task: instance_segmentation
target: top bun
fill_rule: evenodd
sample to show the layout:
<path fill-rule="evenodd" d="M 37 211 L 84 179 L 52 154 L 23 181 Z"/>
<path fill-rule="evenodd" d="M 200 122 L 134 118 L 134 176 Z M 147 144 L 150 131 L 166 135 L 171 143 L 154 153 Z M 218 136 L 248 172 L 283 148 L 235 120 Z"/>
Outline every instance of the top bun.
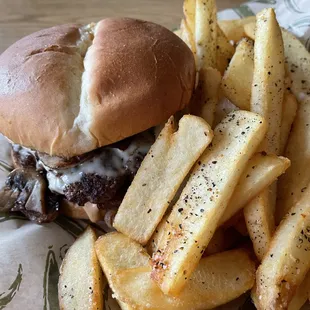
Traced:
<path fill-rule="evenodd" d="M 82 154 L 102 146 L 108 145 L 145 130 L 166 120 L 177 111 L 183 109 L 190 99 L 194 85 L 195 73 L 195 66 L 193 54 L 183 41 L 167 29 L 154 23 L 126 18 L 108 18 L 97 23 L 84 26 L 74 24 L 58 26 L 40 31 L 23 38 L 7 49 L 0 57 L 0 131 L 13 142 L 51 155 L 70 157 Z"/>

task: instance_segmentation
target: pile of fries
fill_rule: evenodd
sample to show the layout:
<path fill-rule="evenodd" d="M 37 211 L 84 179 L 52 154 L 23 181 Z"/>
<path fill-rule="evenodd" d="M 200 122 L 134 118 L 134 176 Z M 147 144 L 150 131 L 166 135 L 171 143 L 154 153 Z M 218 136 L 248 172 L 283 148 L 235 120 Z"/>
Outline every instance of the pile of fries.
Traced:
<path fill-rule="evenodd" d="M 310 71 L 310 55 L 302 44 L 290 33 L 280 28 L 273 9 L 265 9 L 256 16 L 234 21 L 217 21 L 217 12 L 214 0 L 184 0 L 184 16 L 178 34 L 187 44 L 195 56 L 197 75 L 196 89 L 190 104 L 190 115 L 184 115 L 178 122 L 171 116 L 142 163 L 114 219 L 114 226 L 117 231 L 102 236 L 97 240 L 92 228 L 88 228 L 69 250 L 62 266 L 59 284 L 59 300 L 62 309 L 103 309 L 102 287 L 104 279 L 100 272 L 101 267 L 115 298 L 122 309 L 211 309 L 229 302 L 250 290 L 253 302 L 258 310 L 300 309 L 310 297 L 310 174 Z"/>

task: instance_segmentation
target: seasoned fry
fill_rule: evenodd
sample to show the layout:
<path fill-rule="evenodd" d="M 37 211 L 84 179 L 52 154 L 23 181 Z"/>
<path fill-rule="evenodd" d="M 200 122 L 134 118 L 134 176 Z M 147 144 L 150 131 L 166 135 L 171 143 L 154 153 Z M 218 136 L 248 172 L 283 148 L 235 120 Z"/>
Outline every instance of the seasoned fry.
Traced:
<path fill-rule="evenodd" d="M 270 206 L 272 202 L 269 200 L 268 191 L 265 190 L 263 193 L 255 197 L 244 209 L 244 215 L 246 222 L 248 232 L 252 241 L 254 250 L 256 255 L 259 260 L 261 260 L 266 252 L 269 245 L 275 229 L 274 219 L 274 215 Z"/>
<path fill-rule="evenodd" d="M 241 176 L 228 205 L 223 215 L 220 220 L 219 225 L 222 225 L 236 214 L 248 203 L 264 189 L 274 182 L 281 174 L 283 174 L 290 165 L 290 160 L 284 157 L 280 157 L 273 155 L 267 155 L 264 153 L 256 153 L 249 161 L 246 168 Z"/>
<path fill-rule="evenodd" d="M 280 150 L 280 132 L 282 117 L 282 107 L 284 92 L 284 81 L 285 75 L 283 42 L 281 31 L 276 19 L 275 14 L 273 9 L 266 9 L 257 14 L 256 23 L 256 30 L 254 50 L 254 69 L 252 86 L 251 105 L 251 111 L 258 113 L 268 121 L 268 130 L 265 138 L 260 147 L 261 150 L 271 154 L 279 154 Z M 257 257 L 261 259 L 268 248 L 275 226 L 274 220 L 276 193 L 276 186 L 274 185 L 264 191 L 248 205 L 244 208 L 244 214 L 248 229 Z"/>
<path fill-rule="evenodd" d="M 190 29 L 186 21 L 187 20 L 182 19 L 180 27 L 181 34 L 181 38 L 187 45 L 190 48 L 194 55 L 196 60 L 196 47 L 194 39 L 193 34 Z"/>
<path fill-rule="evenodd" d="M 58 292 L 60 309 L 65 310 L 77 309 L 86 310 L 90 310 L 103 309 L 104 304 L 103 295 L 103 278 L 99 263 L 95 251 L 95 244 L 96 236 L 94 231 L 89 226 L 85 231 L 73 244 L 68 251 L 62 264 L 60 270 L 60 275 L 58 285 Z"/>
<path fill-rule="evenodd" d="M 255 16 L 252 16 L 241 19 L 235 20 L 225 20 L 219 21 L 219 25 L 222 30 L 228 39 L 237 42 L 241 40 L 245 35 L 244 27 L 246 24 L 255 22 Z"/>
<path fill-rule="evenodd" d="M 308 98 L 303 102 L 301 103 L 298 109 L 296 117 L 294 121 L 292 131 L 289 137 L 285 154 L 291 161 L 291 166 L 283 176 L 279 179 L 278 190 L 278 198 L 276 212 L 277 223 L 279 223 L 284 216 L 289 210 L 300 198 L 309 184 L 310 180 L 310 102 L 310 98 Z"/>
<path fill-rule="evenodd" d="M 286 217 L 281 223 L 277 230 L 268 250 L 257 272 L 256 291 L 257 298 L 256 303 L 257 309 L 285 309 L 292 299 L 297 288 L 302 282 L 310 268 L 310 189 L 309 187 L 299 201 L 295 204 Z"/>
<path fill-rule="evenodd" d="M 297 112 L 298 104 L 296 99 L 294 95 L 290 92 L 286 91 L 284 95 L 283 105 L 282 112 L 281 131 L 280 134 L 280 154 L 283 154 L 286 146 L 287 142 L 291 129 L 293 123 Z"/>
<path fill-rule="evenodd" d="M 96 253 L 102 269 L 107 279 L 109 284 L 114 292 L 113 281 L 111 281 L 112 275 L 121 270 L 125 270 L 129 268 L 141 267 L 145 267 L 150 266 L 150 258 L 142 246 L 136 243 L 135 241 L 120 233 L 114 232 L 102 236 L 96 241 L 95 246 Z M 122 310 L 130 310 L 134 309 L 129 305 L 117 299 L 117 303 L 118 302 Z"/>
<path fill-rule="evenodd" d="M 219 26 L 217 26 L 217 36 L 216 57 L 216 67 L 221 73 L 223 75 L 229 63 L 235 52 L 235 48 L 234 47 L 229 41 Z"/>
<path fill-rule="evenodd" d="M 231 112 L 239 110 L 239 108 L 237 107 L 226 98 L 221 98 L 216 106 L 214 118 L 213 127 L 215 127 L 222 121 L 224 117 Z"/>
<path fill-rule="evenodd" d="M 235 105 L 242 109 L 246 110 L 250 110 L 251 92 L 251 88 L 253 76 L 254 66 L 254 48 L 253 41 L 248 39 L 244 38 L 239 43 L 228 67 L 223 77 L 221 84 L 221 88 L 225 97 L 226 97 Z"/>
<path fill-rule="evenodd" d="M 266 122 L 256 114 L 245 111 L 237 111 L 229 114 L 216 128 L 212 146 L 208 147 L 195 166 L 190 178 L 167 220 L 170 226 L 170 235 L 166 234 L 160 242 L 159 249 L 153 257 L 154 268 L 151 276 L 158 284 L 164 293 L 175 295 L 179 293 L 186 283 L 188 278 L 196 267 L 216 228 L 237 183 L 249 159 L 253 154 L 266 133 Z"/>
<path fill-rule="evenodd" d="M 114 226 L 118 231 L 123 233 L 142 244 L 146 244 L 151 237 L 166 211 L 170 203 L 184 179 L 194 164 L 209 144 L 213 137 L 213 133 L 208 124 L 198 117 L 187 115 L 182 117 L 179 123 L 179 130 L 175 132 L 173 119 L 169 120 L 158 138 L 151 148 L 141 165 L 119 208 L 114 221 Z"/>
<path fill-rule="evenodd" d="M 282 29 L 283 42 L 284 42 L 285 57 L 289 72 L 293 81 L 291 88 L 292 92 L 300 103 L 305 97 L 310 95 L 310 55 L 306 48 L 293 34 L 286 30 Z"/>
<path fill-rule="evenodd" d="M 117 273 L 113 278 L 114 285 L 118 297 L 134 307 L 134 308 L 143 309 L 147 307 L 153 309 L 162 309 L 169 310 L 176 309 L 180 310 L 197 309 L 211 309 L 238 297 L 253 286 L 254 281 L 255 265 L 250 259 L 246 251 L 241 249 L 224 252 L 204 258 L 200 261 L 198 266 L 188 282 L 188 284 L 180 294 L 176 297 L 165 295 L 150 278 L 150 269 L 145 268 L 138 268 L 125 270 Z"/>
<path fill-rule="evenodd" d="M 291 77 L 294 82 L 291 87 L 291 89 L 298 101 L 302 101 L 305 97 L 310 95 L 310 55 L 305 46 L 290 32 L 282 28 L 282 34 L 284 46 L 284 50 L 286 63 L 288 67 L 288 72 L 290 73 Z M 248 24 L 245 28 L 247 36 L 254 40 L 255 32 L 255 26 Z"/>
<path fill-rule="evenodd" d="M 202 104 L 201 111 L 199 114 L 211 127 L 213 126 L 215 110 L 217 104 L 219 99 L 219 88 L 221 81 L 221 77 L 220 72 L 213 68 L 208 68 L 205 70 L 201 70 L 199 75 L 200 81 L 197 88 L 196 100 L 200 101 L 196 103 L 198 107 L 200 102 L 201 106 Z"/>
<path fill-rule="evenodd" d="M 216 57 L 217 35 L 217 17 L 216 15 L 217 11 L 216 7 L 215 0 L 196 0 L 195 19 L 195 37 L 197 56 L 197 70 L 200 71 L 201 69 L 205 70 L 209 67 L 216 68 Z"/>
<path fill-rule="evenodd" d="M 266 9 L 257 15 L 256 36 L 254 50 L 254 70 L 252 86 L 251 111 L 259 114 L 267 119 L 269 126 L 266 137 L 261 146 L 262 150 L 268 153 L 273 153 L 278 154 L 280 146 L 280 134 L 282 111 L 282 107 L 284 92 L 284 82 L 285 74 L 284 61 L 283 42 L 280 28 L 277 22 L 273 9 Z"/>

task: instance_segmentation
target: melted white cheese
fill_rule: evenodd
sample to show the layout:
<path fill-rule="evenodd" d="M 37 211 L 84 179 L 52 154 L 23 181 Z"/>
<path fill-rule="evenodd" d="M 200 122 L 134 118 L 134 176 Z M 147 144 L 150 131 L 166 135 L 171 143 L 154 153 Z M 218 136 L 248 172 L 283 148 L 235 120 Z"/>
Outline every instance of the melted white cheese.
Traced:
<path fill-rule="evenodd" d="M 139 141 L 139 143 L 132 143 L 125 151 L 115 148 L 104 148 L 103 152 L 88 160 L 74 167 L 54 170 L 46 166 L 43 167 L 47 170 L 47 177 L 50 190 L 63 194 L 66 185 L 81 181 L 83 174 L 95 174 L 103 177 L 114 178 L 125 173 L 125 169 L 124 164 L 132 160 L 134 163 L 134 156 L 138 153 L 145 155 L 148 151 L 150 147 L 150 143 L 147 141 Z"/>

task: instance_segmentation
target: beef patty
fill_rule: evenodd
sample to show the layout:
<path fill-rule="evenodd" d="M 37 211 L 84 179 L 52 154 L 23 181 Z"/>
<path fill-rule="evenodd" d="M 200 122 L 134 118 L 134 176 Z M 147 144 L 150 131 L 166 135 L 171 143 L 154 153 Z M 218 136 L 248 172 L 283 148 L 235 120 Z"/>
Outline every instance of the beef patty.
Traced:
<path fill-rule="evenodd" d="M 30 150 L 14 144 L 12 150 L 12 156 L 16 169 L 11 172 L 7 178 L 6 185 L 0 192 L 0 210 L 21 211 L 29 218 L 40 223 L 52 221 L 58 215 L 59 201 L 64 198 L 82 207 L 88 202 L 97 204 L 98 208 L 114 208 L 119 206 L 124 196 L 126 191 L 155 138 L 153 133 L 149 130 L 109 146 L 101 148 L 86 154 L 69 159 L 53 156 Z"/>

